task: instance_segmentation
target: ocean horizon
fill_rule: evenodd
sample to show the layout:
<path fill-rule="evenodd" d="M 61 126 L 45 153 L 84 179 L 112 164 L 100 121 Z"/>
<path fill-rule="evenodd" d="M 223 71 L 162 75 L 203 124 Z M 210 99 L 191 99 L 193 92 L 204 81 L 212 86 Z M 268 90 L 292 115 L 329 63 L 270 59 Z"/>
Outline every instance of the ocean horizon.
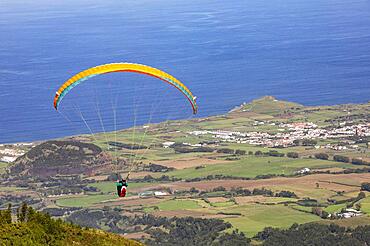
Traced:
<path fill-rule="evenodd" d="M 333 1 L 274 0 L 269 2 L 239 0 L 230 2 L 221 2 L 208 0 L 180 2 L 163 0 L 155 1 L 58 1 L 51 3 L 44 1 L 31 2 L 5 0 L 0 3 L 0 134 L 0 143 L 28 142 L 103 131 L 112 131 L 150 122 L 159 122 L 171 119 L 184 119 L 222 114 L 241 104 L 266 95 L 271 95 L 280 100 L 295 102 L 308 106 L 354 103 L 364 103 L 370 101 L 370 2 L 365 0 Z M 53 107 L 54 93 L 64 81 L 75 74 L 90 67 L 113 62 L 129 62 L 146 64 L 164 70 L 184 82 L 198 99 L 199 114 L 193 116 L 185 98 L 181 94 L 160 81 L 140 75 L 122 74 L 98 76 L 87 81 L 72 90 L 63 101 L 64 106 L 59 114 Z"/>

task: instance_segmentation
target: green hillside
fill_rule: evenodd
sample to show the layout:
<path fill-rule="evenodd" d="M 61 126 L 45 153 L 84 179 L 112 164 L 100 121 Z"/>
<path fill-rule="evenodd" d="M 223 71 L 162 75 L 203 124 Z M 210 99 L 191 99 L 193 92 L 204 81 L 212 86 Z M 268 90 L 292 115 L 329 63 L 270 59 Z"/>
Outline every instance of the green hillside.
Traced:
<path fill-rule="evenodd" d="M 49 215 L 38 212 L 24 204 L 17 212 L 17 220 L 12 222 L 12 214 L 11 209 L 0 211 L 0 239 L 1 245 L 104 245 L 137 246 L 142 245 L 141 243 L 131 240 L 126 239 L 121 236 L 99 230 L 86 228 L 64 222 L 60 219 L 56 220 L 51 218 Z"/>
<path fill-rule="evenodd" d="M 273 115 L 281 113 L 288 109 L 301 108 L 304 106 L 302 105 L 291 102 L 277 100 L 277 99 L 271 96 L 267 96 L 254 100 L 247 104 L 242 105 L 241 110 L 244 111 L 267 114 L 268 115 Z"/>

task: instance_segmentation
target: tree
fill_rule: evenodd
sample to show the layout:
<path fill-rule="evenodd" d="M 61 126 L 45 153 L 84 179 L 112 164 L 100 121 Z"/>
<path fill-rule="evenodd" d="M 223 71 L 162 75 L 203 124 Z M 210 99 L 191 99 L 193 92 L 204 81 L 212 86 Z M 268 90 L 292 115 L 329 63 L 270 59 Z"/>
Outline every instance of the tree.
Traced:
<path fill-rule="evenodd" d="M 299 154 L 296 152 L 288 152 L 287 155 L 288 158 L 299 158 Z"/>
<path fill-rule="evenodd" d="M 8 207 L 8 209 L 3 211 L 0 211 L 0 225 L 10 224 L 12 223 L 11 210 L 11 204 L 9 204 Z"/>
<path fill-rule="evenodd" d="M 357 197 L 358 200 L 360 200 L 366 197 L 366 194 L 365 193 L 361 191 L 361 193 L 360 191 Z"/>
<path fill-rule="evenodd" d="M 305 146 L 314 146 L 318 143 L 317 142 L 316 140 L 309 139 L 305 139 L 303 140 L 302 141 L 302 145 Z"/>
<path fill-rule="evenodd" d="M 276 197 L 284 197 L 293 198 L 297 198 L 297 196 L 294 192 L 288 191 L 281 191 L 275 194 Z"/>
<path fill-rule="evenodd" d="M 361 208 L 361 203 L 356 203 L 355 206 L 356 210 L 359 210 L 360 212 Z"/>
<path fill-rule="evenodd" d="M 346 230 L 346 228 L 335 225 L 334 224 L 328 225 L 313 223 L 308 223 L 289 228 L 290 229 L 279 229 L 265 228 L 265 230 L 257 235 L 263 241 L 262 245 L 333 245 L 368 245 L 370 238 L 370 226 L 360 226 L 354 229 Z"/>
<path fill-rule="evenodd" d="M 325 219 L 328 218 L 329 214 L 329 213 L 324 210 L 322 210 L 321 217 L 321 218 Z"/>
<path fill-rule="evenodd" d="M 26 216 L 28 208 L 27 204 L 25 203 L 23 203 L 18 209 L 17 216 L 17 220 L 20 222 L 25 222 L 26 220 Z"/>
<path fill-rule="evenodd" d="M 225 190 L 227 189 L 222 186 L 217 186 L 219 187 L 215 187 L 213 190 L 213 192 L 223 191 L 227 191 Z"/>
<path fill-rule="evenodd" d="M 316 153 L 315 156 L 316 159 L 327 160 L 329 159 L 329 155 L 325 153 Z"/>
<path fill-rule="evenodd" d="M 357 165 L 369 165 L 369 163 L 359 158 L 353 158 L 351 162 L 352 164 Z"/>
<path fill-rule="evenodd" d="M 193 188 L 190 188 L 189 192 L 192 193 L 199 193 L 199 189 L 198 191 L 195 187 L 191 187 Z"/>
<path fill-rule="evenodd" d="M 236 151 L 235 149 L 235 154 L 238 155 L 245 155 L 246 153 L 246 151 L 244 150 L 237 149 Z"/>
<path fill-rule="evenodd" d="M 312 207 L 312 213 L 321 217 L 322 217 L 323 211 L 320 207 Z"/>
<path fill-rule="evenodd" d="M 222 149 L 218 149 L 217 152 L 218 153 L 233 154 L 234 154 L 234 150 L 232 149 L 224 148 L 220 148 Z"/>
<path fill-rule="evenodd" d="M 263 155 L 263 152 L 259 150 L 255 152 L 256 157 L 257 156 L 259 156 Z"/>
<path fill-rule="evenodd" d="M 362 183 L 361 186 L 361 190 L 366 191 L 370 191 L 370 183 Z"/>
<path fill-rule="evenodd" d="M 271 156 L 280 157 L 284 157 L 285 154 L 283 153 L 281 153 L 275 150 L 270 150 L 270 151 L 265 153 L 266 155 Z"/>
<path fill-rule="evenodd" d="M 334 155 L 333 158 L 334 161 L 341 162 L 349 163 L 350 161 L 349 157 L 344 156 L 340 155 Z"/>

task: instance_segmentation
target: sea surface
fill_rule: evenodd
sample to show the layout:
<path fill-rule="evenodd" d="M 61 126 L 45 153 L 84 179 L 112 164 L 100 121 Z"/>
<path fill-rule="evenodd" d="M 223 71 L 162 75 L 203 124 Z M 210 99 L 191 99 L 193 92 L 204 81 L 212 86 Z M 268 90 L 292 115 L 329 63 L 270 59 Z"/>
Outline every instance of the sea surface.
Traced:
<path fill-rule="evenodd" d="M 54 95 L 59 86 L 72 75 L 89 67 L 112 62 L 133 62 L 146 64 L 165 70 L 184 82 L 198 98 L 199 117 L 223 113 L 244 102 L 266 95 L 273 95 L 279 99 L 292 101 L 307 105 L 324 105 L 367 102 L 370 98 L 370 0 L 273 0 L 269 1 L 253 0 L 234 0 L 230 1 L 198 0 L 177 1 L 163 0 L 113 0 L 95 1 L 70 0 L 50 1 L 0 0 L 0 143 L 42 140 L 83 133 L 115 130 L 149 122 L 158 122 L 169 119 L 179 119 L 191 117 L 191 109 L 182 95 L 162 82 L 142 75 L 124 74 L 105 75 L 93 78 L 76 88 L 63 100 L 64 112 L 56 112 L 52 105 Z"/>

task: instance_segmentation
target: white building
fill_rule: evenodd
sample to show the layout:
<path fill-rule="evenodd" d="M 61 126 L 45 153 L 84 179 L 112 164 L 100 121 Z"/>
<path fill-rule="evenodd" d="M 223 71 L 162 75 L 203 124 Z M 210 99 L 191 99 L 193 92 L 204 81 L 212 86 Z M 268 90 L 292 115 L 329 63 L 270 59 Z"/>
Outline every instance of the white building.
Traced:
<path fill-rule="evenodd" d="M 168 148 L 174 144 L 176 143 L 174 142 L 166 142 L 162 143 L 162 145 L 164 148 Z"/>

